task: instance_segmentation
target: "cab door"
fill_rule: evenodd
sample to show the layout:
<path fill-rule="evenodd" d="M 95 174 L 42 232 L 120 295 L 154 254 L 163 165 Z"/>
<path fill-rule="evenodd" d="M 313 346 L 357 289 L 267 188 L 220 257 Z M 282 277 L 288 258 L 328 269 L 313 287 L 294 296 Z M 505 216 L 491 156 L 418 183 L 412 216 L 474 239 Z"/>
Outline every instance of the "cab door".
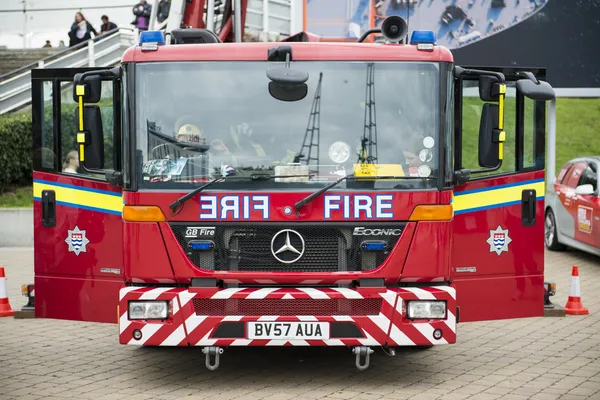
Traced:
<path fill-rule="evenodd" d="M 506 78 L 506 94 L 504 104 L 504 124 L 505 138 L 502 164 L 498 170 L 482 172 L 478 157 L 478 142 L 480 119 L 484 102 L 479 98 L 478 77 L 465 76 L 455 80 L 455 171 L 464 169 L 472 172 L 467 183 L 455 184 L 453 202 L 454 208 L 452 266 L 453 282 L 456 287 L 460 322 L 539 316 L 543 315 L 544 279 L 544 190 L 545 106 L 543 101 L 534 101 L 524 96 L 516 87 L 516 81 L 524 78 L 517 75 L 518 69 L 488 69 L 503 74 Z M 539 79 L 544 79 L 544 70 L 529 70 Z"/>
<path fill-rule="evenodd" d="M 123 282 L 122 227 L 121 217 L 122 199 L 121 189 L 108 183 L 103 175 L 85 172 L 79 163 L 76 135 L 78 129 L 76 112 L 78 104 L 74 100 L 72 83 L 75 74 L 103 68 L 83 68 L 79 69 L 37 69 L 32 71 L 33 172 L 34 210 L 34 262 L 36 297 L 35 317 L 116 323 L 116 310 L 119 288 Z M 101 100 L 85 107 L 99 108 L 102 121 L 104 141 L 104 168 L 120 170 L 121 165 L 120 152 L 121 144 L 120 121 L 120 81 L 107 79 L 101 83 Z"/>

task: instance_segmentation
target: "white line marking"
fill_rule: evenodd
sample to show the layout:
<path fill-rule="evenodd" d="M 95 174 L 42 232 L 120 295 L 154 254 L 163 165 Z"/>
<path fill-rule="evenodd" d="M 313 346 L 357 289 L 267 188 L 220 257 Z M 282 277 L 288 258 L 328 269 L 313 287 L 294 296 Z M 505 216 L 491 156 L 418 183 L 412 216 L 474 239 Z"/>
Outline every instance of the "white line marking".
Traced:
<path fill-rule="evenodd" d="M 173 288 L 167 287 L 162 287 L 160 288 L 156 288 L 146 292 L 142 294 L 139 298 L 139 300 L 153 300 L 157 299 L 160 295 L 169 290 Z"/>
<path fill-rule="evenodd" d="M 252 292 L 245 298 L 248 299 L 262 299 L 266 298 L 269 294 L 279 289 L 277 288 L 262 288 L 260 289 Z"/>
<path fill-rule="evenodd" d="M 210 298 L 215 299 L 227 299 L 233 297 L 233 295 L 240 291 L 244 290 L 244 288 L 229 288 L 217 292 Z"/>
<path fill-rule="evenodd" d="M 330 298 L 327 294 L 320 290 L 312 288 L 297 288 L 307 294 L 310 298 L 315 299 L 328 299 Z"/>
<path fill-rule="evenodd" d="M 183 325 L 180 325 L 176 330 L 169 335 L 161 344 L 161 346 L 176 346 L 180 343 L 185 339 L 185 331 Z"/>

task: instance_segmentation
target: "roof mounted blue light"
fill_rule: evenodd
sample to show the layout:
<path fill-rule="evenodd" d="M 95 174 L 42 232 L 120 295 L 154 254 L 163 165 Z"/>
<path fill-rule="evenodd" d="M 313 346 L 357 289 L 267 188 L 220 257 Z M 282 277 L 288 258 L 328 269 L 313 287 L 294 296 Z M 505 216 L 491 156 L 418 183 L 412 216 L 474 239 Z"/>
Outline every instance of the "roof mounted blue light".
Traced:
<path fill-rule="evenodd" d="M 435 44 L 435 35 L 433 31 L 416 30 L 412 32 L 410 43 L 411 45 L 426 44 Z"/>
<path fill-rule="evenodd" d="M 139 40 L 139 45 L 143 45 L 145 43 L 154 43 L 158 45 L 165 45 L 165 37 L 162 31 L 143 31 L 140 33 Z"/>

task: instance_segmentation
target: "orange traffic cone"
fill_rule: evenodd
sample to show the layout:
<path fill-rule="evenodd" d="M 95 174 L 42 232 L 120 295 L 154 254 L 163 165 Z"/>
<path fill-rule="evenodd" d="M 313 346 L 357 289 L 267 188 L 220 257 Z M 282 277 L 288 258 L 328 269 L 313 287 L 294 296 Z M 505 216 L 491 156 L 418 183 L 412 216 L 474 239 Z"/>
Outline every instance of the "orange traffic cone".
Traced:
<path fill-rule="evenodd" d="M 572 269 L 572 274 L 569 295 L 567 303 L 565 306 L 565 310 L 566 314 L 571 315 L 589 315 L 589 310 L 583 307 L 581 300 L 580 285 L 578 267 L 574 265 Z"/>
<path fill-rule="evenodd" d="M 4 268 L 0 266 L 0 317 L 13 316 L 14 312 L 11 307 L 8 298 L 7 286 Z"/>

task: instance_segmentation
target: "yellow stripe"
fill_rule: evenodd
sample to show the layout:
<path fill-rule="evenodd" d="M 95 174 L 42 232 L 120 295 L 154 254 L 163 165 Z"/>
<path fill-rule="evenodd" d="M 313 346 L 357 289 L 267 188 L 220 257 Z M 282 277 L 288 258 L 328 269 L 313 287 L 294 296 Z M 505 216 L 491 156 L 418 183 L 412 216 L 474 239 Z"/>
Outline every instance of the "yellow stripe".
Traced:
<path fill-rule="evenodd" d="M 536 182 L 527 184 L 503 188 L 495 189 L 491 188 L 485 191 L 461 195 L 460 193 L 455 194 L 453 198 L 453 204 L 455 212 L 465 211 L 466 210 L 492 206 L 510 202 L 521 201 L 522 195 L 522 191 L 528 189 L 536 190 L 536 196 L 544 196 L 545 192 L 545 182 Z"/>
<path fill-rule="evenodd" d="M 111 195 L 72 188 L 68 188 L 39 182 L 34 182 L 33 187 L 33 195 L 37 198 L 41 198 L 41 194 L 43 190 L 54 190 L 55 192 L 57 202 L 68 203 L 77 206 L 88 207 L 112 212 L 121 213 L 123 206 L 123 201 L 122 196 L 118 195 L 115 196 Z"/>

